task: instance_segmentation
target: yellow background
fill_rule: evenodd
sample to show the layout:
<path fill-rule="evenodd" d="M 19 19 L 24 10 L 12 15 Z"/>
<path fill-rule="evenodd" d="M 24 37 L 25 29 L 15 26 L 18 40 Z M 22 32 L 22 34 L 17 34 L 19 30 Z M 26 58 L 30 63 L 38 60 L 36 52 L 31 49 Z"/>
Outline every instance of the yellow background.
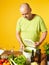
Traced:
<path fill-rule="evenodd" d="M 10 49 L 19 50 L 19 46 L 20 46 L 16 38 L 16 24 L 18 19 L 21 15 L 19 11 L 20 5 L 23 3 L 27 3 L 25 2 L 29 3 L 32 9 L 32 13 L 35 13 L 40 15 L 44 20 L 48 30 L 48 34 L 46 39 L 45 40 L 41 46 L 39 47 L 42 48 L 43 51 L 42 45 L 44 44 L 44 42 L 49 42 L 49 0 L 0 0 L 0 48 L 10 50 Z"/>

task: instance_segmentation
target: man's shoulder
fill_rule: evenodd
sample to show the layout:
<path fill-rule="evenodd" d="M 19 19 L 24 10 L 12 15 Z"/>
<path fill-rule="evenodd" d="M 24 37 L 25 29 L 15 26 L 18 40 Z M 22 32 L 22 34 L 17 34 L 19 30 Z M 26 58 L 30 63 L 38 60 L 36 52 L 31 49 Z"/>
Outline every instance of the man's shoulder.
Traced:
<path fill-rule="evenodd" d="M 36 14 L 36 17 L 40 19 L 43 19 L 40 15 Z"/>
<path fill-rule="evenodd" d="M 23 17 L 20 17 L 17 22 L 17 23 L 21 25 L 22 23 Z"/>

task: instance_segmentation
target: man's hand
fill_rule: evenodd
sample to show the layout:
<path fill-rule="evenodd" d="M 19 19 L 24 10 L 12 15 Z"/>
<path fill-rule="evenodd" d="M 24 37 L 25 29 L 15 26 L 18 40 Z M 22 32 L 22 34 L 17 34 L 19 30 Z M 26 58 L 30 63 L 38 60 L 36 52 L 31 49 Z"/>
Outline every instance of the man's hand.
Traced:
<path fill-rule="evenodd" d="M 20 51 L 23 51 L 24 49 L 24 45 L 22 43 L 20 46 Z"/>
<path fill-rule="evenodd" d="M 24 46 L 20 36 L 20 32 L 18 31 L 16 31 L 16 36 L 20 44 L 20 51 L 23 51 L 24 50 Z"/>
<path fill-rule="evenodd" d="M 39 42 L 35 42 L 35 47 L 39 46 L 41 44 Z"/>
<path fill-rule="evenodd" d="M 35 45 L 36 47 L 40 45 L 45 39 L 47 35 L 47 31 L 43 32 L 41 37 L 39 41 L 40 42 L 35 42 Z"/>

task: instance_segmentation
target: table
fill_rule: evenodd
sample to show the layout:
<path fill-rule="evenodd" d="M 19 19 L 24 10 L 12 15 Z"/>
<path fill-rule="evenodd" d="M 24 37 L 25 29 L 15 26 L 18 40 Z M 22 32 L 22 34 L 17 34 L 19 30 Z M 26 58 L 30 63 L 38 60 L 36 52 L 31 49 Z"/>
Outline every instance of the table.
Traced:
<path fill-rule="evenodd" d="M 22 54 L 22 52 L 18 51 L 6 51 L 1 55 L 5 54 L 9 54 L 7 55 L 13 54 L 17 56 Z M 46 62 L 47 62 L 46 58 L 46 54 L 44 53 L 42 54 L 41 55 L 41 61 L 40 65 L 47 65 Z"/>

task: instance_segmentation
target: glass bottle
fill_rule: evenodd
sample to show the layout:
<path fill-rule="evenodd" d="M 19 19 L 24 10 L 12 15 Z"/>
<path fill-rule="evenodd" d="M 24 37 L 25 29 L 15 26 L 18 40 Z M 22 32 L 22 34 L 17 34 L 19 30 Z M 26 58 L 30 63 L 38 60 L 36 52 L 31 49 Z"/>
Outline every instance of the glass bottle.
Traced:
<path fill-rule="evenodd" d="M 38 63 L 41 63 L 41 49 L 37 49 L 36 51 L 36 55 L 38 59 Z"/>
<path fill-rule="evenodd" d="M 32 50 L 31 61 L 32 62 L 34 62 L 34 50 Z"/>

